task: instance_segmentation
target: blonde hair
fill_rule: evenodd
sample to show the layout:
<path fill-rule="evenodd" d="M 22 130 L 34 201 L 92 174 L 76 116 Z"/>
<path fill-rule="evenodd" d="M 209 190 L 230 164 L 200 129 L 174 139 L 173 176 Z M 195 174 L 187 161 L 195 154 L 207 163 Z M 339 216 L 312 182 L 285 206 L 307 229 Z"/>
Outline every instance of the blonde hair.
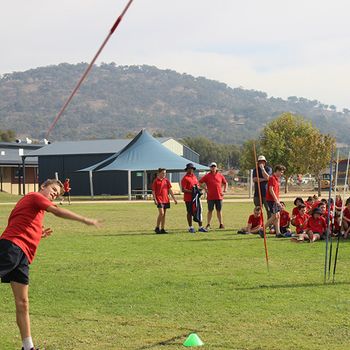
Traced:
<path fill-rule="evenodd" d="M 51 185 L 58 185 L 60 188 L 60 194 L 61 196 L 64 192 L 64 187 L 61 181 L 56 179 L 48 179 L 46 180 L 42 183 L 40 187 L 47 187 Z"/>

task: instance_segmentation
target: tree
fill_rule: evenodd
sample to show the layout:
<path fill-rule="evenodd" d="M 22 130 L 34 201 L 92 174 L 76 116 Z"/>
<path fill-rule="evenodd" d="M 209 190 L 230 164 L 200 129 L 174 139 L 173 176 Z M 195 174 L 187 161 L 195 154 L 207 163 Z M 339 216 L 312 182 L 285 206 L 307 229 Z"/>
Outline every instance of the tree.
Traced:
<path fill-rule="evenodd" d="M 273 165 L 281 164 L 286 167 L 285 176 L 286 180 L 291 176 L 295 174 L 311 172 L 317 175 L 322 170 L 329 161 L 330 145 L 334 143 L 334 139 L 328 135 L 322 135 L 319 130 L 313 127 L 311 123 L 306 121 L 303 117 L 294 115 L 290 113 L 284 113 L 265 127 L 262 132 L 261 143 L 262 152 Z M 286 181 L 285 191 L 288 192 L 288 181 Z"/>
<path fill-rule="evenodd" d="M 12 130 L 1 130 L 0 128 L 0 141 L 5 142 L 11 142 L 15 141 L 16 137 L 16 135 L 14 131 Z"/>

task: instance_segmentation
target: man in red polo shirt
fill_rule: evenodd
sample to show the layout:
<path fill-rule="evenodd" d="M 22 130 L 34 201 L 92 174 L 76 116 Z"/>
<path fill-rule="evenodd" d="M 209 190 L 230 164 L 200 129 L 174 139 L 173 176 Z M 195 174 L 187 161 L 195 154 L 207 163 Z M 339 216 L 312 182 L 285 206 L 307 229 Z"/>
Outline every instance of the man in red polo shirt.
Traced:
<path fill-rule="evenodd" d="M 189 227 L 188 232 L 193 233 L 196 231 L 192 225 L 193 205 L 193 197 L 192 195 L 194 186 L 199 186 L 198 180 L 194 172 L 196 169 L 192 163 L 188 163 L 185 169 L 186 173 L 184 177 L 182 178 L 181 183 L 182 190 L 184 193 L 184 201 L 186 205 L 187 215 L 187 220 Z M 199 232 L 208 232 L 202 225 L 202 221 L 199 221 Z"/>
<path fill-rule="evenodd" d="M 266 221 L 265 227 L 269 227 L 273 223 L 276 233 L 276 237 L 282 237 L 280 230 L 280 218 L 281 204 L 279 199 L 280 185 L 280 177 L 284 174 L 285 168 L 282 164 L 275 166 L 273 175 L 269 177 L 268 183 L 268 187 L 266 195 L 266 199 L 269 209 L 271 213 L 271 217 Z"/>
<path fill-rule="evenodd" d="M 52 202 L 63 193 L 63 185 L 59 180 L 53 179 L 48 179 L 41 186 L 39 192 L 32 192 L 21 198 L 12 211 L 9 217 L 7 226 L 0 238 L 0 274 L 1 282 L 11 284 L 16 306 L 16 318 L 22 340 L 22 350 L 35 350 L 31 336 L 29 312 L 29 299 L 28 295 L 29 285 L 29 266 L 35 256 L 41 238 L 50 236 L 53 231 L 49 228 L 44 229 L 43 222 L 45 212 L 49 212 L 58 217 L 73 220 L 90 225 L 99 226 L 98 220 L 89 219 L 65 209 L 59 208 Z"/>
<path fill-rule="evenodd" d="M 218 172 L 216 163 L 212 162 L 210 165 L 210 172 L 204 176 L 199 180 L 200 185 L 201 185 L 206 189 L 207 193 L 208 210 L 207 219 L 207 224 L 206 229 L 210 229 L 211 220 L 213 211 L 215 206 L 219 223 L 219 228 L 224 229 L 222 214 L 222 210 L 223 194 L 227 189 L 227 182 L 225 178 L 222 174 Z"/>

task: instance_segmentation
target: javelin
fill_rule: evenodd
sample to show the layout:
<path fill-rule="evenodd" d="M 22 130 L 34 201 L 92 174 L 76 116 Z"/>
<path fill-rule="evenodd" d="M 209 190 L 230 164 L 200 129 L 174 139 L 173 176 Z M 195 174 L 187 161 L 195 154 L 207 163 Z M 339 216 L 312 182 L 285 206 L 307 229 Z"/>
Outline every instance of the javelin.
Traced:
<path fill-rule="evenodd" d="M 112 35 L 118 26 L 122 19 L 124 15 L 127 11 L 133 1 L 134 0 L 129 0 L 123 11 L 117 19 L 111 28 L 106 38 L 102 44 L 89 65 L 80 79 L 70 95 L 59 112 L 56 116 L 53 122 L 48 130 L 46 135 L 46 139 L 48 139 L 51 132 L 54 127 L 63 113 L 84 80 L 93 66 L 95 62 L 105 46 Z"/>
<path fill-rule="evenodd" d="M 330 238 L 331 221 L 330 220 L 331 203 L 332 191 L 332 185 L 333 165 L 333 157 L 334 155 L 333 146 L 331 151 L 330 168 L 330 178 L 329 191 L 328 206 L 327 221 L 326 240 L 325 262 L 324 273 L 324 283 L 326 283 L 327 270 L 328 260 L 328 246 Z"/>
<path fill-rule="evenodd" d="M 348 186 L 348 176 L 350 157 L 350 150 L 349 152 L 347 162 L 346 172 L 345 177 L 343 195 L 342 206 L 340 218 L 340 224 L 342 227 L 343 213 L 344 209 L 344 205 L 346 190 Z M 340 228 L 340 232 L 338 233 L 336 250 L 334 262 L 333 271 L 333 279 L 332 281 L 334 284 L 335 280 L 335 276 L 337 263 L 338 255 L 339 245 L 341 234 L 341 226 Z"/>
<path fill-rule="evenodd" d="M 334 228 L 335 219 L 336 205 L 335 206 L 336 201 L 337 189 L 338 178 L 339 162 L 339 150 L 337 150 L 336 169 L 334 189 L 334 195 L 333 208 L 331 222 L 330 227 Z M 332 256 L 333 244 L 332 233 L 330 236 L 330 246 L 329 257 L 328 276 L 328 281 L 330 278 L 330 273 L 332 261 Z M 331 209 L 331 200 L 329 200 L 328 207 L 328 211 L 332 210 Z M 332 183 L 330 183 L 330 186 L 332 186 Z"/>
<path fill-rule="evenodd" d="M 269 271 L 269 261 L 267 245 L 266 230 L 264 221 L 263 208 L 262 201 L 262 197 L 260 185 L 260 179 L 258 169 L 258 165 L 256 152 L 256 148 L 255 141 L 253 145 L 254 153 L 255 166 L 256 172 L 259 198 L 259 202 L 261 210 L 262 222 L 264 238 L 265 257 L 268 271 Z"/>

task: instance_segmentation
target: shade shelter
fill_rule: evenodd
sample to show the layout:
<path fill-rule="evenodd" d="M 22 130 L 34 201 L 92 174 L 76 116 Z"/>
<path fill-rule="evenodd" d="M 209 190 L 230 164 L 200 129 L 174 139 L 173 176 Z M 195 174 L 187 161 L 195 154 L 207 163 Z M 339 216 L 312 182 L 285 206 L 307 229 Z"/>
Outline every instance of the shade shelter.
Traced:
<path fill-rule="evenodd" d="M 90 183 L 91 193 L 93 196 L 92 176 L 92 172 L 96 171 L 100 172 L 105 171 L 128 171 L 128 196 L 131 200 L 131 172 L 136 171 L 144 173 L 143 187 L 146 192 L 147 188 L 147 181 L 146 171 L 154 171 L 160 168 L 166 168 L 167 170 L 175 172 L 184 171 L 187 163 L 193 163 L 197 170 L 208 170 L 208 167 L 191 161 L 176 154 L 164 146 L 144 129 L 134 138 L 134 139 L 119 152 L 105 160 L 87 168 L 79 170 L 89 172 L 90 176 Z"/>

